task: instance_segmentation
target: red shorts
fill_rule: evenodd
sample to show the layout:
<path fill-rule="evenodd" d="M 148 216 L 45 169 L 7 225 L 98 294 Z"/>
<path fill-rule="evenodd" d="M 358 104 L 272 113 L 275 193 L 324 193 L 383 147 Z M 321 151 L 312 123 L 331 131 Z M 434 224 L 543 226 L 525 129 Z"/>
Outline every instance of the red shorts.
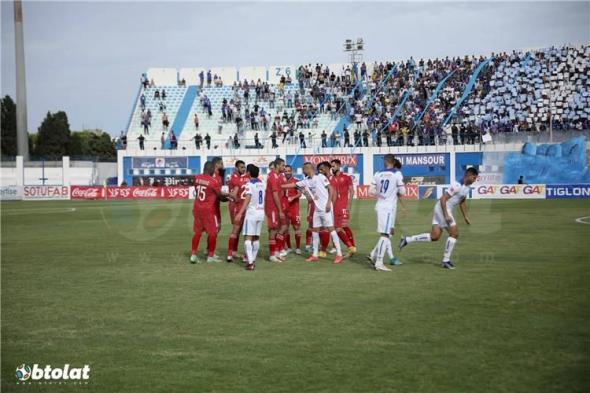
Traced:
<path fill-rule="evenodd" d="M 293 204 L 295 205 L 290 205 L 286 211 L 285 211 L 287 218 L 287 222 L 293 226 L 300 225 L 300 213 L 298 204 Z"/>
<path fill-rule="evenodd" d="M 348 209 L 339 207 L 334 209 L 334 226 L 337 228 L 341 228 L 348 227 L 349 223 L 349 213 Z"/>
<path fill-rule="evenodd" d="M 193 233 L 201 233 L 204 231 L 208 234 L 216 234 L 219 229 L 219 221 L 216 215 L 209 212 L 200 212 L 196 213 L 193 213 L 194 220 L 193 225 Z"/>
<path fill-rule="evenodd" d="M 274 209 L 270 210 L 268 210 L 265 212 L 267 219 L 267 225 L 269 230 L 279 229 L 281 225 L 279 214 L 278 210 Z"/>

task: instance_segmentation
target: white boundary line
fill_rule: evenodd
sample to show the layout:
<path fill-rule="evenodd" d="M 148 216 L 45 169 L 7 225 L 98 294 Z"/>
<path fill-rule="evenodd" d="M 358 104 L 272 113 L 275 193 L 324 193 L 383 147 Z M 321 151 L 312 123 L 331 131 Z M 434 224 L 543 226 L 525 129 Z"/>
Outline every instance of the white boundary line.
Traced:
<path fill-rule="evenodd" d="M 586 222 L 586 220 L 590 219 L 590 216 L 587 216 L 583 217 L 577 218 L 574 220 L 578 223 L 590 225 L 590 222 Z"/>
<path fill-rule="evenodd" d="M 35 208 L 31 209 L 25 209 L 5 210 L 1 215 L 7 216 L 11 216 L 31 214 L 44 214 L 67 213 L 74 212 L 78 209 L 74 208 Z"/>

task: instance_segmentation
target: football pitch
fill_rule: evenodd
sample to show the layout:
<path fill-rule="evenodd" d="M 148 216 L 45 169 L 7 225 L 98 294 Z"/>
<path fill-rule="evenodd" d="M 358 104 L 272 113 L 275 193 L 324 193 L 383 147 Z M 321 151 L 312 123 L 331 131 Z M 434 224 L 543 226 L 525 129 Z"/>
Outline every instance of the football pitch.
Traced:
<path fill-rule="evenodd" d="M 355 201 L 351 223 L 360 252 L 337 267 L 327 258 L 313 265 L 294 255 L 281 265 L 265 262 L 268 251 L 264 234 L 256 271 L 247 273 L 240 264 L 189 264 L 192 216 L 190 201 L 2 202 L 1 274 L 2 392 L 379 392 L 590 392 L 590 226 L 575 219 L 590 216 L 590 202 L 581 200 L 468 201 L 473 226 L 465 226 L 457 210 L 460 234 L 453 257 L 457 270 L 449 271 L 439 268 L 446 236 L 437 243 L 412 244 L 398 252 L 399 233 L 412 234 L 429 231 L 434 200 L 406 201 L 405 212 L 398 212 L 394 250 L 403 263 L 389 274 L 372 271 L 365 257 L 377 240 L 373 201 Z M 88 385 L 16 385 L 15 368 L 21 364 L 91 366 Z M 216 253 L 224 257 L 229 229 L 226 206 L 222 206 L 224 222 Z M 204 237 L 200 246 L 200 260 L 205 243 Z"/>

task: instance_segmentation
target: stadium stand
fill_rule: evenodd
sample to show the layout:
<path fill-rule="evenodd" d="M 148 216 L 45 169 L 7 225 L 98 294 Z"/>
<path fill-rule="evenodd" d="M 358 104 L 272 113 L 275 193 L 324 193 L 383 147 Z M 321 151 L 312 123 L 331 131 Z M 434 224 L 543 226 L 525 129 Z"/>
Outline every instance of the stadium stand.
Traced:
<path fill-rule="evenodd" d="M 298 66 L 294 79 L 282 77 L 273 83 L 261 80 L 238 81 L 238 77 L 224 85 L 220 77 L 217 83 L 205 86 L 192 86 L 196 78 L 181 79 L 178 86 L 156 86 L 146 80 L 135 105 L 127 134 L 128 148 L 138 148 L 137 138 L 144 133 L 147 111 L 151 112 L 151 121 L 145 136 L 146 149 L 171 148 L 169 132 L 161 124 L 165 113 L 178 141 L 178 148 L 194 150 L 196 134 L 200 135 L 203 147 L 205 135 L 210 135 L 211 147 L 238 148 L 270 147 L 274 144 L 290 143 L 301 146 L 300 137 L 304 138 L 306 147 L 334 146 L 385 146 L 459 144 L 474 144 L 502 132 L 528 131 L 543 132 L 549 128 L 550 118 L 554 130 L 590 130 L 590 46 L 570 46 L 497 54 L 486 58 L 472 56 L 416 61 L 412 58 L 405 61 L 344 66 L 339 70 L 321 64 Z M 155 96 L 156 90 L 166 90 L 166 99 Z M 199 129 L 194 124 L 195 113 L 199 120 Z M 231 71 L 224 69 L 224 75 L 232 75 Z M 166 143 L 160 142 L 164 131 Z M 324 142 L 320 137 L 325 130 Z"/>

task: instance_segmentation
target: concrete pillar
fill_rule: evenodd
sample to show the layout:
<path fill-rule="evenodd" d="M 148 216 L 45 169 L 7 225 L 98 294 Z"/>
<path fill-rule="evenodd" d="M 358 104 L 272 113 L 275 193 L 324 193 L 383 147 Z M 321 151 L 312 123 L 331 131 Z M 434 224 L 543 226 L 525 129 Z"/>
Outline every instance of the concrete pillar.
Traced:
<path fill-rule="evenodd" d="M 16 159 L 16 186 L 24 186 L 24 163 L 23 156 L 17 156 Z"/>
<path fill-rule="evenodd" d="M 67 186 L 71 185 L 70 184 L 70 157 L 65 155 L 62 159 L 62 185 Z"/>

